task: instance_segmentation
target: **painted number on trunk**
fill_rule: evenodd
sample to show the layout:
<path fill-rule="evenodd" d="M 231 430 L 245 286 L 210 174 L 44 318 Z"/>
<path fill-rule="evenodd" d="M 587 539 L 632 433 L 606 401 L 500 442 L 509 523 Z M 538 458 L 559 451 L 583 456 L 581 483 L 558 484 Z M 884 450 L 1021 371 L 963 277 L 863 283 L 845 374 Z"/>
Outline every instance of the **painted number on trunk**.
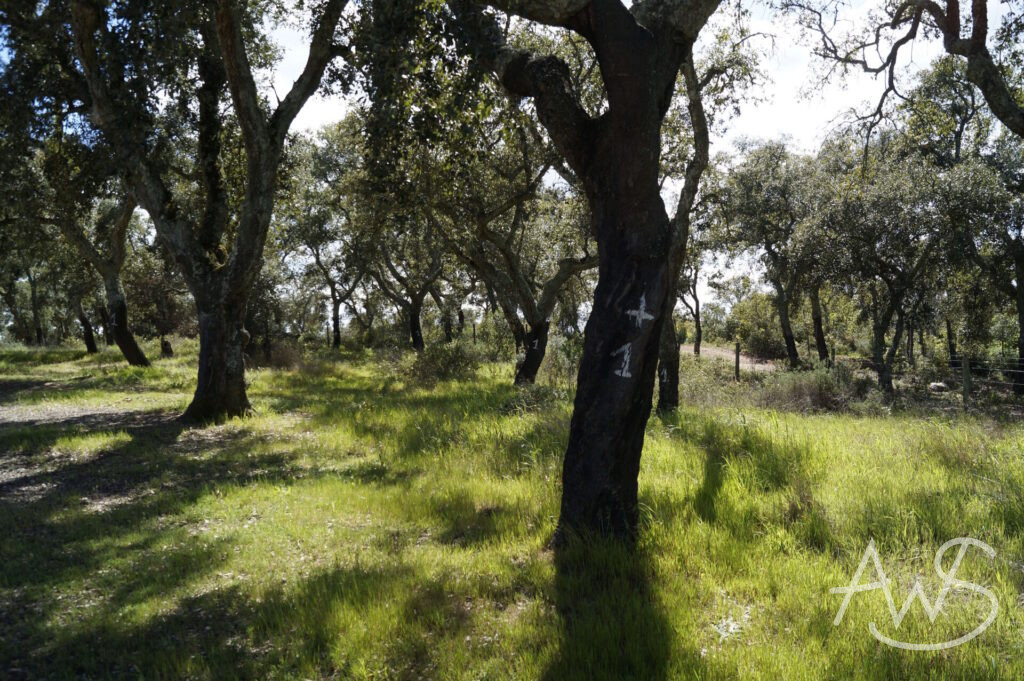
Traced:
<path fill-rule="evenodd" d="M 615 370 L 614 373 L 620 377 L 631 378 L 632 376 L 630 369 L 631 350 L 632 344 L 628 343 L 621 347 L 612 354 L 613 357 L 621 355 L 623 359 L 621 367 Z"/>

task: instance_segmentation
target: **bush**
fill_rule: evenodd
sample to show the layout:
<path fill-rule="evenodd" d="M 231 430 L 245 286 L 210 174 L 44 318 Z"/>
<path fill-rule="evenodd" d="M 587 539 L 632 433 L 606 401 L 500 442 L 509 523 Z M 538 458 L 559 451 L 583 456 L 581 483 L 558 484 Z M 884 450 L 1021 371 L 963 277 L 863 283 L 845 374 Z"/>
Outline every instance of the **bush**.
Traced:
<path fill-rule="evenodd" d="M 485 314 L 476 327 L 476 341 L 485 354 L 487 360 L 493 362 L 514 360 L 516 351 L 515 341 L 507 321 L 499 314 L 491 312 Z"/>
<path fill-rule="evenodd" d="M 786 350 L 773 300 L 768 294 L 756 293 L 739 302 L 732 308 L 727 326 L 732 336 L 739 339 L 746 353 L 761 359 L 781 359 L 786 357 Z"/>
<path fill-rule="evenodd" d="M 539 373 L 541 379 L 551 384 L 568 387 L 575 385 L 583 350 L 583 335 L 572 336 L 554 335 L 549 338 L 544 364 Z"/>
<path fill-rule="evenodd" d="M 773 375 L 766 381 L 760 396 L 760 401 L 764 406 L 801 411 L 831 411 L 843 409 L 855 401 L 864 399 L 871 390 L 872 382 L 869 378 L 857 376 L 849 365 L 839 363 L 832 369 L 821 368 L 806 372 L 779 372 Z"/>
<path fill-rule="evenodd" d="M 420 383 L 433 383 L 438 381 L 466 379 L 475 374 L 482 361 L 481 353 L 472 344 L 460 339 L 449 343 L 435 343 L 427 345 L 423 351 L 418 353 L 406 369 L 407 376 Z"/>

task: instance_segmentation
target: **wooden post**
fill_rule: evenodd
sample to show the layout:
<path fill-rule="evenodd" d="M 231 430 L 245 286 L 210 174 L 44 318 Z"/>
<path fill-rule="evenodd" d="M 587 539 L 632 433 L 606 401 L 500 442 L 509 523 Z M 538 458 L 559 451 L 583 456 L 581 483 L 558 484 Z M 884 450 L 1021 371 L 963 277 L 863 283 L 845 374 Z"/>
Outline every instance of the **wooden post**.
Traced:
<path fill-rule="evenodd" d="M 741 347 L 738 341 L 735 346 L 735 379 L 738 383 L 740 380 L 740 361 Z"/>
<path fill-rule="evenodd" d="M 971 393 L 971 383 L 970 362 L 969 357 L 965 354 L 960 356 L 962 371 L 963 406 L 965 409 L 968 407 Z"/>

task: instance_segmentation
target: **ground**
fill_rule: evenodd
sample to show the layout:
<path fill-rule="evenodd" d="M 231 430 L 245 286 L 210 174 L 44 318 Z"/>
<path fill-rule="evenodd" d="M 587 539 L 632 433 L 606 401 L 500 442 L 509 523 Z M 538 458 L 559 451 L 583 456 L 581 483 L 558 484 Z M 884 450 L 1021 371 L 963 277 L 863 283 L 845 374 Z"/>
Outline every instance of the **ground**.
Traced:
<path fill-rule="evenodd" d="M 677 415 L 650 421 L 641 474 L 642 531 L 636 550 L 595 542 L 553 552 L 550 542 L 558 508 L 560 465 L 571 408 L 571 392 L 558 386 L 516 391 L 508 364 L 484 365 L 471 379 L 416 386 L 397 363 L 370 354 L 322 355 L 295 369 L 250 371 L 254 417 L 205 428 L 183 429 L 176 420 L 194 384 L 195 348 L 179 344 L 177 357 L 144 370 L 124 367 L 113 352 L 0 350 L 0 676 L 12 679 L 140 678 L 153 679 L 1019 679 L 1023 677 L 1024 426 L 988 415 L 778 413 L 751 404 L 699 402 L 713 376 L 694 376 L 695 360 L 684 361 L 684 406 Z M 931 565 L 937 546 L 960 535 L 978 538 L 996 549 L 994 560 L 971 548 L 955 576 L 991 589 L 1000 604 L 994 624 L 970 643 L 937 653 L 885 647 L 868 632 L 869 621 L 892 638 L 915 642 L 951 640 L 979 626 L 990 609 L 987 598 L 962 588 L 953 588 L 933 626 L 917 601 L 896 630 L 880 590 L 856 596 L 838 627 L 833 622 L 843 597 L 829 588 L 847 585 L 872 538 L 901 607 L 917 574 L 931 602 L 942 586 Z M 727 392 L 730 373 L 724 361 L 720 381 Z"/>

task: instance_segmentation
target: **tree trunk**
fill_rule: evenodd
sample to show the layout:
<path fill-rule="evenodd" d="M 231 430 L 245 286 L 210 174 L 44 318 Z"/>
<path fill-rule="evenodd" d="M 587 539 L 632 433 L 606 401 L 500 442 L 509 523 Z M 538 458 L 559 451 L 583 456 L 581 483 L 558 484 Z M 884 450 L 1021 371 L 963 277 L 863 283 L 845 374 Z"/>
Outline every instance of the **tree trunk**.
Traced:
<path fill-rule="evenodd" d="M 1016 302 L 1018 321 L 1018 357 L 1016 371 L 1013 375 L 1014 391 L 1016 395 L 1024 395 L 1024 255 L 1019 255 L 1015 260 L 1016 270 Z"/>
<path fill-rule="evenodd" d="M 127 306 L 125 297 L 119 277 L 109 277 L 104 280 L 111 334 L 118 347 L 129 364 L 133 366 L 149 366 L 149 361 L 137 343 L 129 328 Z"/>
<path fill-rule="evenodd" d="M 829 353 L 823 326 L 823 317 L 819 295 L 819 290 L 817 286 L 811 286 L 809 295 L 811 306 L 815 343 L 819 361 L 823 362 L 827 362 L 829 358 Z"/>
<path fill-rule="evenodd" d="M 342 301 L 335 296 L 332 300 L 332 329 L 333 333 L 332 346 L 335 349 L 340 349 L 341 343 L 340 306 L 341 308 Z"/>
<path fill-rule="evenodd" d="M 550 323 L 544 321 L 529 326 L 525 338 L 524 359 L 516 367 L 515 385 L 533 384 L 545 355 Z"/>
<path fill-rule="evenodd" d="M 593 308 L 587 321 L 572 420 L 563 469 L 563 489 L 559 530 L 588 531 L 634 539 L 638 520 L 638 473 L 646 426 L 651 409 L 660 338 L 673 273 L 668 259 L 670 230 L 664 207 L 653 180 L 645 202 L 635 195 L 641 187 L 623 189 L 618 201 L 590 199 L 600 246 L 600 267 Z M 631 144 L 622 147 L 623 156 L 645 157 Z M 633 176 L 618 177 L 630 187 Z"/>
<path fill-rule="evenodd" d="M 922 357 L 929 357 L 928 350 L 925 340 L 924 325 L 920 323 L 917 327 L 918 339 L 918 345 L 920 353 Z"/>
<path fill-rule="evenodd" d="M 95 308 L 96 313 L 100 320 L 102 331 L 103 339 L 106 346 L 109 346 L 113 344 L 113 339 L 110 330 L 110 323 L 108 311 L 104 305 L 97 304 Z"/>
<path fill-rule="evenodd" d="M 460 307 L 457 313 L 457 331 L 459 336 L 461 337 L 464 331 L 465 327 L 465 315 L 463 309 Z"/>
<path fill-rule="evenodd" d="M 192 423 L 218 422 L 231 417 L 248 415 L 251 411 L 251 406 L 247 398 L 244 374 L 244 351 L 250 335 L 244 328 L 245 308 L 243 304 L 232 309 L 222 305 L 209 304 L 198 310 L 200 341 L 199 368 L 197 387 L 192 401 L 182 417 L 184 421 Z"/>
<path fill-rule="evenodd" d="M 701 306 L 699 300 L 695 299 L 694 312 L 695 335 L 694 344 L 694 355 L 698 357 L 701 355 L 701 349 L 703 334 L 701 315 Z"/>
<path fill-rule="evenodd" d="M 957 351 L 955 339 L 953 332 L 951 321 L 947 318 L 945 321 L 947 342 L 949 358 L 949 364 L 950 368 L 960 368 L 960 362 Z"/>
<path fill-rule="evenodd" d="M 98 352 L 98 348 L 96 342 L 93 328 L 80 303 L 76 307 L 76 315 L 82 329 L 83 340 L 88 354 L 94 354 Z"/>
<path fill-rule="evenodd" d="M 414 298 L 408 310 L 410 338 L 413 349 L 418 353 L 424 350 L 424 343 L 421 324 L 422 299 L 418 300 Z"/>
<path fill-rule="evenodd" d="M 451 343 L 454 339 L 452 318 L 448 311 L 442 309 L 440 312 L 442 320 L 442 327 L 445 339 L 444 343 Z"/>
<path fill-rule="evenodd" d="M 679 371 L 680 359 L 679 348 L 674 323 L 669 315 L 665 320 L 663 325 L 659 343 L 659 361 L 658 372 L 659 394 L 657 408 L 658 414 L 667 414 L 678 408 L 679 402 Z"/>
<path fill-rule="evenodd" d="M 908 327 L 906 333 L 906 350 L 908 363 L 911 367 L 916 368 L 916 360 L 914 344 L 914 330 L 912 322 L 908 324 Z"/>
<path fill-rule="evenodd" d="M 36 346 L 42 346 L 45 341 L 45 336 L 42 328 L 41 315 L 41 307 L 38 295 L 38 286 L 35 278 L 29 270 L 28 279 L 30 286 L 30 302 L 35 341 Z"/>
<path fill-rule="evenodd" d="M 798 368 L 800 363 L 799 356 L 789 314 L 789 298 L 784 288 L 779 284 L 775 284 L 776 292 L 776 305 L 782 332 L 786 348 L 787 356 L 790 367 L 794 369 Z"/>
<path fill-rule="evenodd" d="M 174 354 L 173 348 L 171 344 L 165 337 L 161 337 L 160 341 L 161 351 L 161 358 L 172 358 Z"/>

